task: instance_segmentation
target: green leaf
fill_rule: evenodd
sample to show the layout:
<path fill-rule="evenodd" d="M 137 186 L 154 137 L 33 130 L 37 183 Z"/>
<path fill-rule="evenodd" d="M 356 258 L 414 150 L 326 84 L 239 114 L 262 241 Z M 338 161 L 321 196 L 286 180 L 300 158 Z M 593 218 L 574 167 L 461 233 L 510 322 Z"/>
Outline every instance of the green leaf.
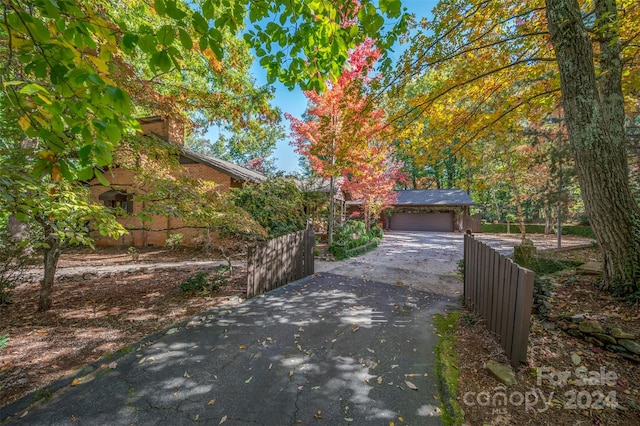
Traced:
<path fill-rule="evenodd" d="M 111 185 L 109 181 L 107 180 L 99 169 L 94 169 L 94 172 L 95 176 L 102 185 L 108 187 Z"/>
<path fill-rule="evenodd" d="M 78 171 L 77 176 L 78 180 L 83 181 L 87 181 L 91 180 L 94 176 L 94 170 L 92 166 L 88 166 Z"/>
<path fill-rule="evenodd" d="M 139 39 L 138 35 L 129 33 L 128 33 L 123 36 L 122 40 L 122 44 L 125 48 L 130 50 L 134 49 Z"/>
<path fill-rule="evenodd" d="M 156 12 L 160 15 L 162 15 L 166 14 L 166 8 L 164 0 L 155 0 L 154 3 L 154 8 Z"/>
<path fill-rule="evenodd" d="M 201 34 L 205 34 L 208 30 L 208 24 L 206 19 L 198 12 L 194 12 L 192 16 L 192 24 L 195 30 Z"/>
<path fill-rule="evenodd" d="M 60 167 L 60 171 L 62 175 L 67 181 L 71 181 L 75 180 L 75 178 L 74 173 L 73 173 L 69 163 L 65 159 L 61 159 L 58 163 Z"/>
<path fill-rule="evenodd" d="M 179 31 L 179 38 L 182 45 L 185 49 L 190 50 L 193 48 L 193 42 L 191 38 L 187 32 L 184 29 L 180 28 Z"/>
<path fill-rule="evenodd" d="M 175 38 L 175 31 L 173 27 L 168 25 L 163 25 L 158 31 L 157 35 L 159 44 L 163 46 L 170 46 L 173 42 Z"/>
<path fill-rule="evenodd" d="M 172 63 L 171 59 L 166 51 L 162 50 L 152 55 L 151 61 L 151 65 L 155 68 L 159 69 L 164 72 L 168 72 L 171 69 Z"/>
<path fill-rule="evenodd" d="M 178 8 L 177 3 L 175 0 L 165 0 L 166 10 L 167 15 L 172 18 L 178 20 L 180 20 L 186 17 L 187 15 L 185 12 Z"/>

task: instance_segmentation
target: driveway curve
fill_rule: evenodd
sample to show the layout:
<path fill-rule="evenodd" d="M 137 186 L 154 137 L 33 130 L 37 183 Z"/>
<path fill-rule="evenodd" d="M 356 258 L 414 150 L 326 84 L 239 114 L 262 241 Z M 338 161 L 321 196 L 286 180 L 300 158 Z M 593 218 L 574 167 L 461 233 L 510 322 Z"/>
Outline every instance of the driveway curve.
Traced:
<path fill-rule="evenodd" d="M 376 250 L 357 257 L 336 262 L 316 261 L 315 272 L 330 272 L 334 274 L 411 287 L 426 292 L 442 295 L 453 296 L 459 294 L 462 290 L 461 282 L 457 272 L 458 262 L 463 258 L 463 235 L 456 233 L 387 231 L 380 245 Z"/>

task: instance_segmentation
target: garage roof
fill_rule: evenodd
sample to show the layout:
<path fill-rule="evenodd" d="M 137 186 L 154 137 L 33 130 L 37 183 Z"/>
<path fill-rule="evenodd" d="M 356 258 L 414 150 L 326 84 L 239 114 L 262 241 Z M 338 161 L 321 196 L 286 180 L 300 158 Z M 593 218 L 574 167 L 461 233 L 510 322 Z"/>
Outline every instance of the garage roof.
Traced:
<path fill-rule="evenodd" d="M 464 190 L 456 189 L 437 189 L 433 190 L 405 190 L 395 191 L 397 195 L 397 201 L 392 204 L 396 206 L 469 206 L 474 204 L 471 198 Z"/>

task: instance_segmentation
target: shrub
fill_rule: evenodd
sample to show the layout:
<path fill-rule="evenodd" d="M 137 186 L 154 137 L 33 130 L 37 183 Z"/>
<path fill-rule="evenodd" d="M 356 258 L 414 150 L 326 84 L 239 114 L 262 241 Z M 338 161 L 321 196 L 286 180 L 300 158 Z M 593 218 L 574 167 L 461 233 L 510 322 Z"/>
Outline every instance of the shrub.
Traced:
<path fill-rule="evenodd" d="M 360 221 L 350 221 L 341 227 L 337 228 L 334 234 L 334 242 L 329 246 L 328 251 L 334 255 L 336 259 L 340 260 L 345 258 L 352 257 L 365 253 L 374 249 L 380 244 L 382 236 L 382 229 L 376 226 L 367 232 L 364 222 Z"/>
<path fill-rule="evenodd" d="M 180 283 L 181 290 L 187 292 L 195 292 L 210 293 L 216 291 L 221 287 L 228 285 L 228 279 L 226 275 L 229 270 L 228 266 L 222 265 L 215 268 L 213 275 L 206 272 L 200 272 L 188 277 Z"/>
<path fill-rule="evenodd" d="M 169 235 L 165 242 L 165 247 L 171 250 L 172 250 L 180 246 L 181 246 L 183 239 L 183 234 L 181 233 L 177 233 Z"/>
<path fill-rule="evenodd" d="M 0 349 L 4 348 L 4 347 L 8 341 L 9 340 L 8 335 L 9 334 L 5 334 L 0 336 Z"/>

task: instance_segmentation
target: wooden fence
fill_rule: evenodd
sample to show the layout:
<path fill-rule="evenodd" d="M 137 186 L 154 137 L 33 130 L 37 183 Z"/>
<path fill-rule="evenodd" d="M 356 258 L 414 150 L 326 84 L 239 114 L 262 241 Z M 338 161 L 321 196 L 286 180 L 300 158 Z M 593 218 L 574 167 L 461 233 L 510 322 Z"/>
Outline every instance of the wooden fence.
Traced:
<path fill-rule="evenodd" d="M 314 273 L 314 236 L 313 227 L 310 226 L 305 230 L 286 235 L 249 248 L 247 259 L 248 269 L 247 288 L 247 297 L 251 298 Z"/>
<path fill-rule="evenodd" d="M 497 335 L 503 348 L 510 359 L 512 366 L 517 367 L 520 362 L 526 362 L 528 339 L 534 287 L 534 273 L 516 264 L 510 259 L 500 254 L 490 247 L 467 234 L 464 238 L 464 300 L 467 307 L 483 317 L 489 330 Z"/>

